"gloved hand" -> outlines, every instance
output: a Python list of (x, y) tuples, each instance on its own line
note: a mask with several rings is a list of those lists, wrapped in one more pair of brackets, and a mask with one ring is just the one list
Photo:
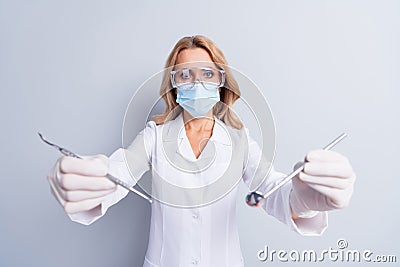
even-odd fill
[(106, 196), (116, 190), (117, 185), (105, 177), (108, 172), (108, 158), (103, 155), (97, 155), (95, 156), (88, 156), (81, 159), (70, 157), (61, 157), (52, 168), (47, 177), (53, 194), (58, 201), (63, 207), (66, 213), (73, 213), (90, 210), (98, 206)]
[[(315, 216), (320, 211), (326, 211), (334, 209), (340, 209), (346, 207), (349, 203), (353, 190), (356, 176), (347, 158), (340, 154), (334, 151), (314, 150), (308, 153), (306, 157), (306, 162), (304, 168), (292, 181), (292, 190), (290, 196), (290, 206), (295, 216), (303, 218), (307, 218)], [(295, 169), (299, 166), (302, 162), (296, 164)]]

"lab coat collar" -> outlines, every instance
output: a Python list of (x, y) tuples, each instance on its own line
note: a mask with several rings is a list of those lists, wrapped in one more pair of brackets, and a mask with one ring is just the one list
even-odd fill
[[(186, 132), (185, 132), (183, 116), (183, 112), (181, 112), (175, 119), (168, 122), (163, 126), (166, 127), (162, 130), (164, 131), (163, 138), (164, 141), (177, 141), (177, 139), (181, 139), (185, 138)], [(209, 141), (217, 142), (226, 145), (231, 146), (231, 140), (228, 129), (224, 122), (223, 122), (214, 115), (214, 119), (215, 121), (212, 135)]]

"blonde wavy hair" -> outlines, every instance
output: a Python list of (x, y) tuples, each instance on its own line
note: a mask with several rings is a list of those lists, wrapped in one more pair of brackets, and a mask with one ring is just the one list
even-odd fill
[(239, 129), (243, 128), (243, 124), (231, 109), (232, 105), (240, 98), (240, 90), (238, 84), (231, 73), (226, 60), (221, 50), (217, 47), (215, 43), (205, 36), (197, 35), (196, 36), (184, 37), (178, 41), (169, 55), (165, 65), (165, 69), (160, 89), (160, 93), (166, 105), (166, 108), (163, 114), (154, 115), (152, 118), (158, 125), (174, 119), (178, 116), (182, 109), (176, 101), (176, 94), (172, 87), (170, 79), (170, 72), (176, 64), (177, 56), (182, 50), (194, 48), (201, 48), (206, 50), (217, 67), (225, 71), (225, 83), (220, 92), (220, 100), (213, 108), (213, 113), (215, 116), (226, 124), (234, 128)]

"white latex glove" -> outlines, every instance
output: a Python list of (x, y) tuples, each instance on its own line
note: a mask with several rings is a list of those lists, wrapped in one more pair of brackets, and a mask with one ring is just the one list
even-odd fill
[(103, 155), (98, 155), (94, 156), (88, 156), (81, 159), (70, 157), (61, 157), (52, 168), (47, 177), (53, 194), (58, 201), (63, 207), (66, 213), (70, 214), (90, 210), (97, 207), (107, 195), (116, 190), (117, 186), (106, 177), (108, 170), (109, 161), (107, 157)]
[[(308, 153), (306, 157), (306, 163), (303, 170), (297, 176), (293, 178), (292, 185), (292, 191), (290, 197), (290, 204), (294, 215), (303, 218), (307, 218), (312, 217), (320, 211), (326, 211), (334, 209), (340, 209), (348, 206), (350, 199), (352, 195), (356, 176), (347, 158), (340, 154), (334, 151), (314, 150)], [(295, 167), (299, 166), (302, 162), (298, 162)]]

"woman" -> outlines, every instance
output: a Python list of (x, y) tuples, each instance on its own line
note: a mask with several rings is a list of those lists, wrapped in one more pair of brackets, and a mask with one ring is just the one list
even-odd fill
[[(90, 224), (105, 214), (107, 209), (127, 195), (128, 191), (110, 182), (104, 175), (110, 173), (133, 185), (151, 168), (154, 180), (180, 184), (181, 191), (153, 192), (153, 197), (161, 201), (153, 201), (149, 242), (144, 264), (145, 267), (166, 266), (244, 266), (235, 219), (235, 207), (238, 177), (248, 185), (256, 175), (269, 175), (257, 190), (264, 192), (285, 176), (268, 167), (263, 159), (260, 149), (230, 108), (240, 96), (240, 90), (229, 69), (225, 68), (226, 62), (224, 55), (211, 40), (203, 36), (183, 37), (175, 46), (168, 58), (163, 82), (160, 92), (167, 106), (165, 113), (155, 116), (127, 149), (119, 149), (108, 158), (104, 155), (90, 156), (83, 159), (61, 157), (47, 176), (53, 193), (72, 220), (84, 224)], [(320, 235), (327, 226), (327, 211), (347, 206), (352, 195), (355, 175), (349, 162), (345, 157), (334, 151), (312, 150), (306, 156), (307, 162), (303, 171), (269, 198), (262, 206), (268, 213), (303, 235)], [(190, 167), (207, 158), (207, 153), (212, 147), (215, 158), (207, 169), (196, 172), (187, 171), (174, 167), (181, 160)], [(205, 180), (210, 185), (221, 177), (225, 179), (223, 190), (210, 186), (203, 190), (198, 197), (185, 189), (184, 183), (204, 185)], [(169, 142), (172, 160), (167, 157), (165, 140)], [(223, 161), (227, 154), (235, 164)], [(123, 161), (127, 158), (129, 169)], [(229, 164), (229, 175), (225, 175)]]

